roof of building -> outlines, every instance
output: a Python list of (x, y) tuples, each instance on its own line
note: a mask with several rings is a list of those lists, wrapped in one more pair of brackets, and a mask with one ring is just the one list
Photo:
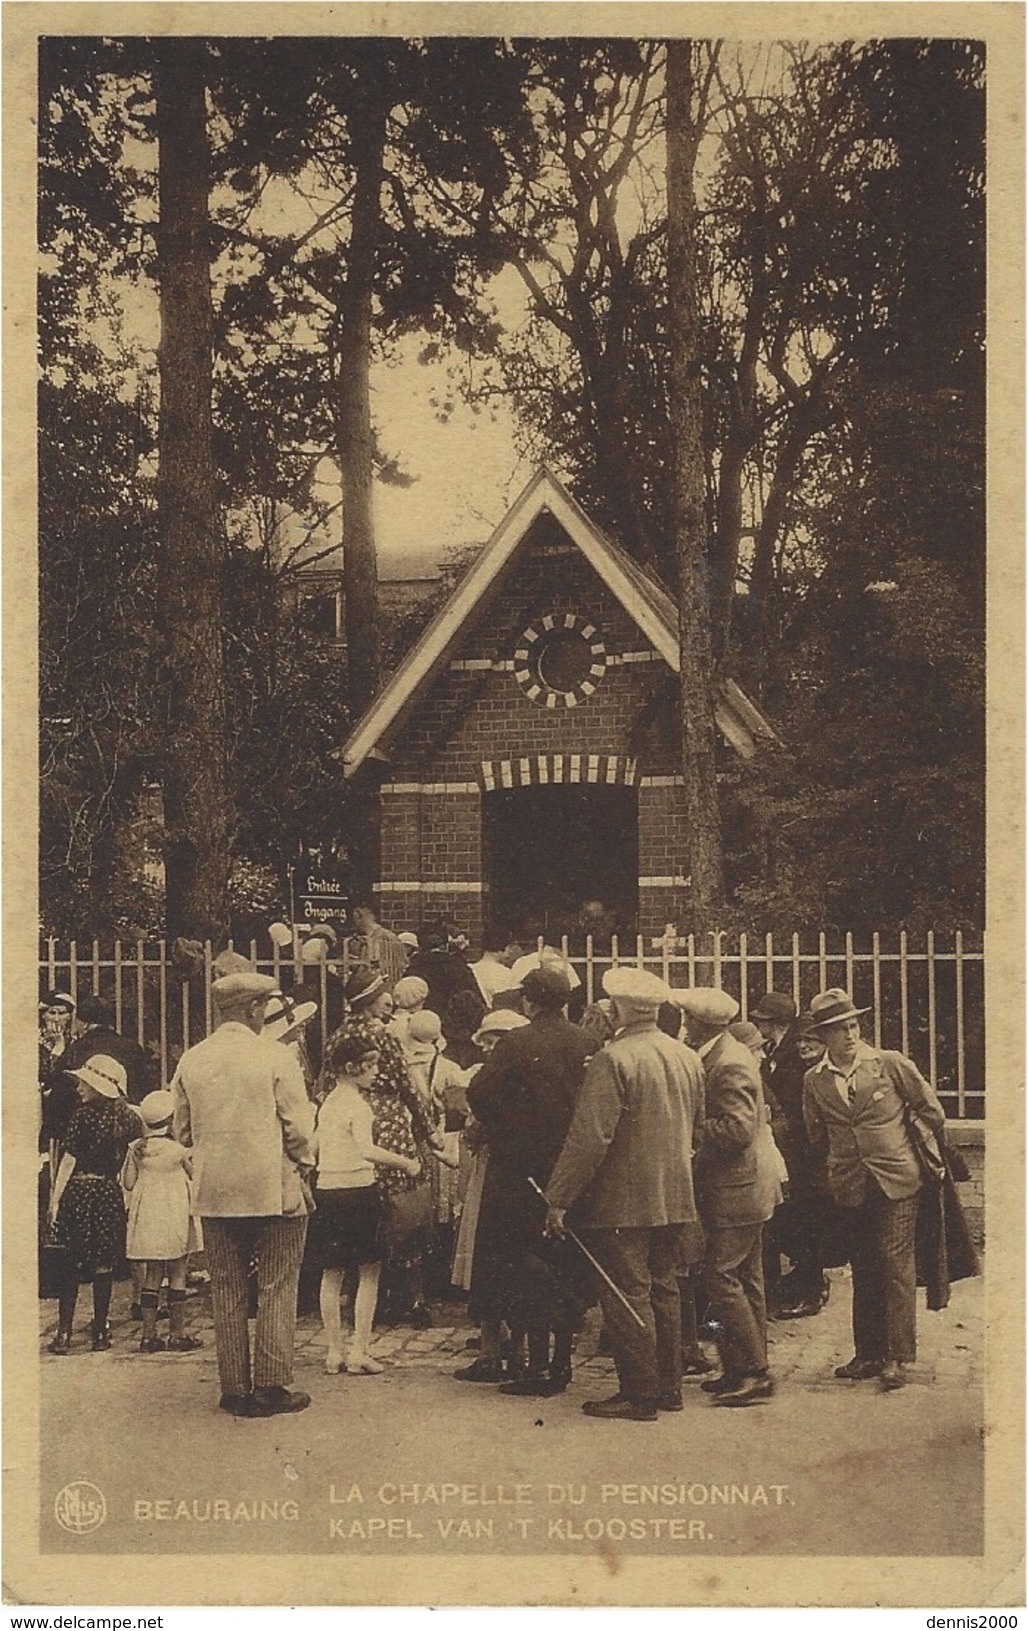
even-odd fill
[[(612, 592), (644, 636), (675, 673), (679, 667), (678, 608), (665, 589), (593, 523), (554, 474), (545, 465), (535, 473), (439, 611), (364, 713), (337, 754), (350, 777), (370, 755), (381, 755), (382, 746), (408, 716), (450, 658), (467, 623), (515, 555), (536, 519), (545, 511), (551, 515)], [(744, 759), (754, 756), (759, 739), (775, 740), (775, 730), (731, 679), (717, 681), (714, 714), (721, 733)]]

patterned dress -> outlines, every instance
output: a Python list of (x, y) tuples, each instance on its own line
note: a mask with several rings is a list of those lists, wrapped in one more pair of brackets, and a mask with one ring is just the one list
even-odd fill
[(75, 1108), (64, 1141), (65, 1153), (75, 1157), (76, 1167), (62, 1195), (57, 1218), (58, 1232), (67, 1246), (70, 1259), (84, 1279), (91, 1279), (98, 1271), (113, 1270), (124, 1255), (126, 1223), (125, 1203), (119, 1177), (130, 1143), (142, 1134), (141, 1117), (122, 1099), (97, 1098)]
[[(346, 1025), (347, 1032), (365, 1038), (368, 1047), (380, 1052), (379, 1068), (367, 1096), (373, 1112), (373, 1140), (375, 1144), (396, 1154), (419, 1159), (426, 1173), (432, 1157), (428, 1148), (433, 1131), (409, 1075), (401, 1046), (380, 1021), (370, 1016), (350, 1018)], [(413, 1178), (399, 1169), (377, 1168), (376, 1182), (387, 1205), (389, 1197), (414, 1188), (425, 1181), (424, 1177)], [(425, 1242), (415, 1237), (402, 1252), (391, 1252), (389, 1260), (395, 1268), (412, 1267), (421, 1261)]]

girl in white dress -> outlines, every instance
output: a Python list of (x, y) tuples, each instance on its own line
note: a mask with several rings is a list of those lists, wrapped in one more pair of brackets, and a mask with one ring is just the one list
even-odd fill
[[(147, 1129), (143, 1137), (130, 1144), (121, 1180), (128, 1197), (126, 1254), (129, 1260), (145, 1262), (145, 1277), (141, 1294), (142, 1330), (139, 1351), (146, 1353), (191, 1351), (202, 1346), (202, 1340), (185, 1332), (186, 1275), (189, 1252), (193, 1245), (190, 1212), (191, 1153), (171, 1137), (173, 1097), (167, 1089), (150, 1093), (138, 1107)], [(170, 1334), (167, 1343), (156, 1334), (159, 1290), (166, 1272), (169, 1285)]]

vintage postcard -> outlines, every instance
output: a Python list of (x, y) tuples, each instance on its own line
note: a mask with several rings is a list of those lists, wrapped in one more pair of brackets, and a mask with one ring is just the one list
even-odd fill
[(1003, 4), (7, 4), (4, 8), (4, 1593), (13, 1605), (962, 1607), (1000, 1615), (1024, 1602), (1024, 1062), (1023, 7)]

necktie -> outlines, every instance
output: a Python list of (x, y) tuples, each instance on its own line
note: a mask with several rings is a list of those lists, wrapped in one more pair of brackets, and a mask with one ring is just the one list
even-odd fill
[(856, 1094), (856, 1085), (855, 1076), (850, 1076), (846, 1082), (848, 1103), (852, 1106), (855, 1100)]

